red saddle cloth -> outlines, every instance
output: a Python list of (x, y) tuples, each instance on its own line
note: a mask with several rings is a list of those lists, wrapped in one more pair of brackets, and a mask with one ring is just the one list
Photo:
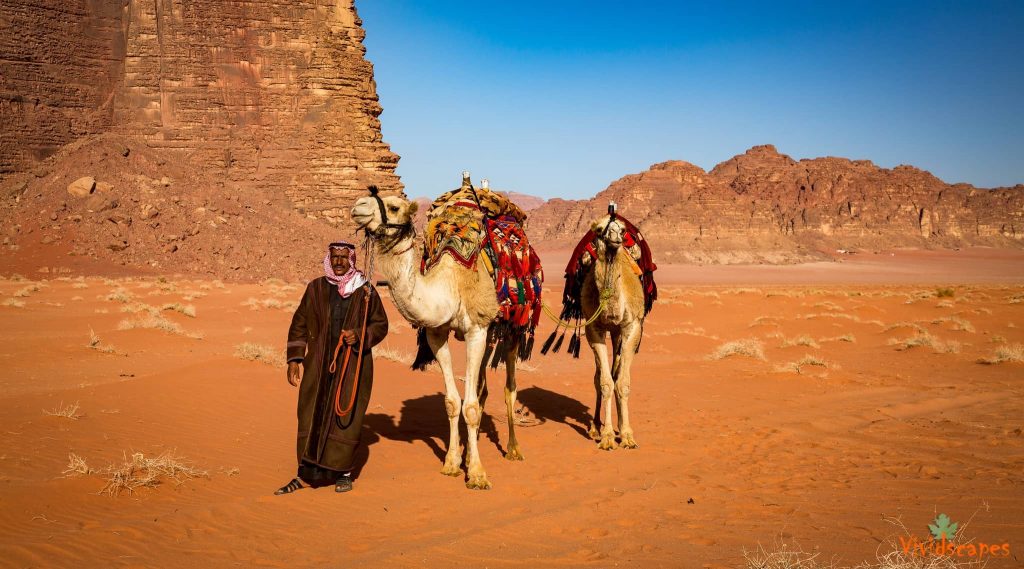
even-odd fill
[(503, 217), (498, 219), (487, 219), (487, 239), (482, 250), (487, 255), (494, 280), (499, 306), (499, 319), (524, 332), (532, 332), (539, 322), (541, 307), (541, 296), (543, 280), (543, 271), (539, 257), (531, 246), (521, 225), (512, 217)]

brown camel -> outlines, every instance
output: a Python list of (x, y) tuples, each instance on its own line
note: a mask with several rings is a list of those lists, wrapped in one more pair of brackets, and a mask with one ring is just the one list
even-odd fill
[[(595, 375), (596, 403), (589, 433), (594, 440), (598, 440), (600, 449), (611, 450), (617, 447), (611, 412), (613, 388), (617, 404), (620, 445), (624, 448), (638, 448), (630, 422), (628, 402), (631, 389), (631, 365), (641, 339), (645, 306), (644, 290), (634, 261), (622, 245), (626, 228), (620, 220), (603, 217), (593, 223), (592, 228), (597, 235), (595, 243), (596, 256), (580, 290), (584, 321), (589, 321), (602, 305), (601, 313), (586, 328), (587, 340), (594, 354), (596, 368)], [(613, 358), (610, 366), (606, 341), (608, 333), (611, 337)]]

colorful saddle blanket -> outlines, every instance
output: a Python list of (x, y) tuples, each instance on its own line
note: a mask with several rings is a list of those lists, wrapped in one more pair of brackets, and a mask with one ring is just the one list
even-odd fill
[[(513, 215), (494, 217), (482, 215), (481, 210), (474, 202), (456, 201), (443, 204), (430, 212), (425, 233), (425, 243), (421, 265), (421, 273), (426, 273), (447, 254), (460, 264), (472, 269), (479, 258), (493, 279), (499, 305), (499, 312), (495, 319), (500, 328), (499, 335), (508, 340), (517, 335), (522, 344), (521, 357), (526, 359), (532, 346), (533, 331), (540, 319), (543, 271), (539, 257), (530, 245), (519, 218)], [(510, 211), (508, 206), (498, 204), (492, 209)], [(525, 219), (519, 208), (511, 205)]]

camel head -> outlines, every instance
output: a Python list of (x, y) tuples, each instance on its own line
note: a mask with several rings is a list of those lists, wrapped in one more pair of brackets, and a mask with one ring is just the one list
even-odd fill
[(603, 216), (593, 222), (591, 227), (597, 236), (596, 241), (596, 248), (598, 253), (610, 257), (615, 255), (623, 244), (626, 228), (624, 223), (617, 219), (612, 220), (610, 216)]
[(412, 226), (414, 217), (418, 207), (417, 203), (407, 201), (397, 196), (384, 196), (380, 198), (386, 218), (382, 218), (381, 204), (377, 202), (378, 198), (373, 195), (358, 199), (351, 210), (352, 218), (360, 229), (366, 230), (368, 234), (380, 237), (394, 237), (409, 230)]

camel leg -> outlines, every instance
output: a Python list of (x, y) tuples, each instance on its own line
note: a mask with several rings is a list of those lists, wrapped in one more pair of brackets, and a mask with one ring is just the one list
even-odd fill
[(441, 473), (450, 476), (459, 476), (461, 472), (461, 465), (462, 455), (460, 447), (459, 422), (459, 414), (462, 403), (452, 368), (452, 360), (448, 342), (449, 332), (447, 328), (433, 328), (427, 330), (427, 341), (434, 354), (441, 369), (446, 388), (445, 404), (450, 426), (449, 442), (444, 464)]
[(613, 428), (611, 411), (613, 384), (608, 359), (607, 347), (604, 332), (591, 325), (586, 328), (587, 339), (594, 354), (599, 380), (600, 410), (600, 435), (599, 448), (603, 450), (612, 450), (616, 448), (615, 435)]
[(505, 398), (507, 410), (507, 420), (509, 436), (507, 450), (505, 455), (505, 459), (522, 461), (525, 458), (519, 446), (515, 432), (515, 407), (517, 398), (516, 373), (516, 364), (518, 357), (518, 346), (514, 346), (506, 355), (506, 375)]
[(617, 402), (621, 447), (632, 449), (638, 448), (630, 423), (628, 403), (631, 387), (631, 365), (635, 352), (636, 346), (640, 338), (640, 326), (638, 322), (632, 322), (622, 327), (622, 342), (616, 355), (617, 365), (615, 384), (615, 390)]
[(466, 486), (471, 489), (487, 489), (491, 487), (479, 456), (478, 445), (478, 438), (483, 409), (480, 404), (478, 390), (479, 370), (486, 348), (487, 332), (486, 328), (475, 328), (466, 331), (465, 336), (467, 355), (465, 390), (462, 412), (467, 426), (467, 461), (468, 479)]
[(601, 404), (601, 373), (600, 364), (595, 364), (594, 385), (596, 397), (592, 419), (589, 427), (588, 434), (592, 440), (596, 441), (600, 440), (600, 428), (602, 423), (600, 418)]

